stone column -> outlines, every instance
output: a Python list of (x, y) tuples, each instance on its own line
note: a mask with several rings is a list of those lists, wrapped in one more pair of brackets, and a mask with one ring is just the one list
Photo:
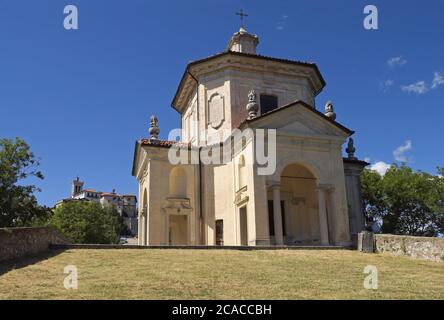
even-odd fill
[(358, 160), (358, 159), (355, 155), (356, 148), (354, 146), (354, 141), (350, 136), (346, 150), (347, 154), (347, 158), (343, 158), (346, 187), (346, 193), (348, 205), (349, 227), (352, 242), (355, 248), (356, 247), (359, 233), (365, 229), (365, 214), (362, 196), (360, 176), (365, 167), (369, 165), (367, 162)]
[(191, 211), (189, 211), (187, 215), (187, 227), (186, 244), (188, 245), (192, 245), (194, 244), (192, 240), (191, 231)]
[(147, 245), (147, 209), (145, 208), (143, 208), (140, 217), (140, 225), (139, 244), (142, 245)]
[(348, 207), (349, 220), (350, 228), (350, 232), (355, 241), (358, 233), (364, 230), (365, 224), (365, 216), (363, 202), (362, 197), (360, 176), (365, 167), (368, 163), (358, 160), (348, 159), (344, 159), (344, 168), (346, 183), (346, 188)]
[(338, 235), (338, 218), (336, 210), (335, 187), (331, 185), (324, 186), (326, 191), (327, 215), (327, 224), (329, 239), (329, 244), (336, 244)]
[(280, 184), (274, 184), (273, 186), (272, 184), (273, 200), (273, 206), (274, 222), (275, 244), (278, 245), (283, 245), (283, 231), (282, 220), (281, 203), (280, 188)]
[(148, 215), (146, 207), (144, 210), (143, 223), (143, 245), (148, 245)]
[(169, 235), (170, 237), (169, 233), (170, 229), (169, 227), (170, 217), (168, 212), (165, 212), (165, 229), (164, 244), (166, 245), (170, 245), (171, 238), (170, 240)]
[(326, 194), (327, 190), (326, 188), (322, 186), (318, 186), (317, 190), (318, 192), (318, 196), (319, 216), (320, 236), (322, 245), (329, 245), (328, 224), (327, 216), (326, 199)]
[(142, 224), (143, 226), (143, 216), (140, 214), (138, 218), (138, 245), (142, 245), (143, 229)]

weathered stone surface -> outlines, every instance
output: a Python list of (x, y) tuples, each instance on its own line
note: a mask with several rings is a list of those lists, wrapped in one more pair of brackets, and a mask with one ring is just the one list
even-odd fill
[(0, 261), (2, 261), (20, 258), (27, 255), (33, 255), (48, 250), (51, 244), (65, 244), (69, 243), (58, 231), (51, 227), (39, 227), (35, 228), (8, 228), (0, 229)]
[(440, 262), (444, 262), (444, 239), (428, 237), (397, 236), (397, 235), (375, 235), (375, 240), (376, 252), (381, 253), (385, 253), (385, 252), (397, 255), (409, 256), (418, 259), (422, 259)]
[(348, 208), (350, 231), (354, 247), (357, 247), (357, 235), (364, 230), (365, 224), (365, 218), (362, 195), (360, 175), (368, 163), (354, 159), (346, 158), (344, 160), (344, 167), (346, 186), (346, 191)]
[(363, 231), (358, 234), (358, 242), (357, 247), (358, 245), (358, 251), (366, 253), (373, 253), (374, 251), (374, 234), (371, 232)]

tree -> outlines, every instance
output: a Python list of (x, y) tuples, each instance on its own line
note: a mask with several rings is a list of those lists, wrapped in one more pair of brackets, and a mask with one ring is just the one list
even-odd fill
[[(382, 219), (383, 223), (382, 228), (382, 233), (403, 234), (417, 236), (436, 236), (444, 232), (444, 180), (440, 175), (434, 176), (421, 171), (415, 172), (404, 164), (400, 166), (392, 165), (385, 175), (381, 176), (376, 172), (369, 170), (364, 171), (361, 178), (364, 203), (367, 216)], [(438, 173), (443, 172), (443, 168), (438, 168)]]
[(14, 227), (35, 225), (44, 223), (47, 219), (50, 213), (49, 209), (39, 206), (34, 195), (39, 189), (33, 185), (22, 185), (21, 182), (33, 177), (39, 179), (44, 179), (43, 174), (38, 170), (39, 162), (31, 151), (29, 145), (24, 141), (19, 138), (14, 139), (0, 139), (0, 227)]
[(122, 230), (122, 224), (121, 219), (117, 211), (111, 207), (103, 207), (97, 203), (78, 200), (80, 201), (73, 201), (62, 204), (56, 208), (53, 215), (50, 220), (50, 224), (57, 228), (62, 234), (75, 243), (90, 244), (111, 244), (119, 242), (119, 236)]

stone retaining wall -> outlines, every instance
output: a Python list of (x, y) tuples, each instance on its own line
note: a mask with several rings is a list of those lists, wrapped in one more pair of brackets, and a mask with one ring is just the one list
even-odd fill
[(430, 261), (443, 262), (444, 260), (444, 239), (441, 238), (425, 237), (401, 236), (382, 234), (374, 234), (375, 242), (375, 251), (379, 253), (384, 253), (386, 252), (398, 255), (408, 256), (419, 259), (432, 260)]
[(34, 228), (6, 228), (0, 229), (0, 262), (2, 261), (20, 258), (27, 255), (33, 255), (48, 250), (51, 244), (65, 244), (69, 243), (58, 231), (51, 227), (38, 227)]

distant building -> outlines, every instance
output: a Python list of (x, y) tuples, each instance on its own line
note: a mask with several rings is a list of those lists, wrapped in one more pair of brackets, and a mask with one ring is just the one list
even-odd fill
[(84, 183), (78, 177), (72, 182), (71, 193), (71, 198), (60, 200), (56, 205), (56, 207), (64, 203), (75, 201), (90, 201), (98, 203), (105, 207), (113, 206), (123, 219), (125, 224), (133, 235), (137, 235), (138, 228), (137, 211), (137, 199), (135, 195), (119, 195), (114, 190), (111, 192), (102, 192), (91, 189), (83, 189)]

